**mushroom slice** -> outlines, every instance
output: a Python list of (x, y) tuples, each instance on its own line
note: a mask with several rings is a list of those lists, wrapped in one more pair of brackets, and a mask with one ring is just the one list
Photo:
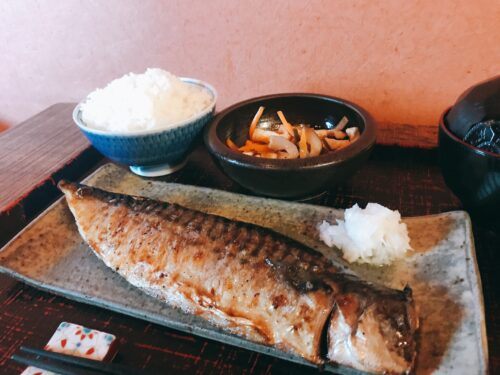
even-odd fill
[[(286, 154), (282, 156), (287, 159), (293, 159), (299, 157), (299, 152), (296, 146), (291, 142), (287, 139), (283, 137), (275, 135), (271, 135), (269, 141), (269, 145), (268, 143), (269, 148), (275, 151), (284, 151)], [(279, 153), (280, 157), (283, 154)]]

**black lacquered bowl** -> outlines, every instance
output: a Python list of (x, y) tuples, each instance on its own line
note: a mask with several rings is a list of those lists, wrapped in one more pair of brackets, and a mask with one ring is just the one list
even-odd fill
[(464, 207), (476, 215), (480, 215), (485, 217), (498, 216), (500, 209), (500, 155), (492, 152), (482, 150), (463, 141), (450, 131), (446, 119), (449, 109), (443, 113), (440, 120), (438, 141), (439, 145), (439, 158), (442, 174), (447, 185), (463, 203)]
[[(343, 182), (359, 169), (362, 163), (367, 159), (376, 139), (375, 125), (367, 113), (357, 106), (342, 99), (322, 95), (294, 93), (290, 94), (278, 94), (250, 99), (236, 104), (219, 113), (205, 129), (204, 138), (206, 146), (227, 175), (241, 185), (256, 194), (273, 197), (296, 199), (311, 196)], [(315, 157), (289, 160), (260, 158), (246, 155), (232, 150), (226, 146), (226, 140), (229, 136), (238, 146), (244, 144), (248, 134), (249, 124), (260, 106), (266, 107), (262, 120), (272, 124), (280, 121), (276, 114), (279, 110), (283, 111), (288, 121), (293, 124), (300, 123), (326, 127), (326, 122), (335, 122), (346, 116), (349, 120), (348, 126), (357, 126), (362, 134), (353, 144), (343, 149), (326, 153)]]

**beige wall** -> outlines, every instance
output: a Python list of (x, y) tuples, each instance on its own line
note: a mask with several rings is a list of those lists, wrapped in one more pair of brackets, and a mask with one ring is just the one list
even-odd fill
[(429, 0), (341, 1), (269, 0), (265, 1), (209, 0), (134, 1), (128, 0), (88, 1), (79, 0), (27, 1), (5, 0), (0, 3), (0, 124), (14, 125), (55, 102), (78, 101), (90, 91), (129, 71), (141, 72), (147, 67), (158, 66), (180, 75), (197, 77), (212, 83), (219, 92), (219, 109), (242, 99), (263, 94), (291, 91), (319, 92), (347, 98), (367, 108), (385, 128), (402, 123), (422, 126), (435, 124), (441, 111), (453, 102), (459, 93), (475, 82), (500, 73), (500, 0)]

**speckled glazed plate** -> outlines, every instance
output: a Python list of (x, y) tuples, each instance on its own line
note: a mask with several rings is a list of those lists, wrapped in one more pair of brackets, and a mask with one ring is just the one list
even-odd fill
[[(482, 295), (469, 217), (462, 211), (430, 216), (406, 218), (414, 251), (404, 259), (389, 267), (356, 266), (352, 270), (366, 279), (380, 282), (390, 287), (401, 288), (408, 284), (412, 287), (419, 310), (421, 325), (416, 374), (485, 374), (487, 370), (487, 349)], [(133, 287), (94, 256), (79, 235), (65, 200), (61, 199), (52, 205), (0, 251), (0, 270), (33, 286), (82, 302), (95, 305), (176, 329), (274, 356), (313, 366), (305, 360), (273, 348), (251, 342), (218, 329), (200, 318), (186, 314), (150, 297)], [(282, 233), (324, 253), (337, 263), (342, 263), (335, 251), (322, 244), (317, 237), (316, 224), (323, 220), (333, 221), (343, 216), (343, 211), (311, 205), (252, 197), (199, 187), (145, 180), (111, 164), (107, 164), (86, 179), (87, 184), (114, 191), (173, 202), (195, 209), (261, 225)], [(348, 374), (359, 373), (349, 368), (326, 366), (325, 370)]]

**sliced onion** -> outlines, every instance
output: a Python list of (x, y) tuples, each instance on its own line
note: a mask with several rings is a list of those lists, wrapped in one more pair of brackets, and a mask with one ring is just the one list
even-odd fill
[(279, 131), (274, 131), (266, 129), (258, 128), (256, 128), (252, 134), (251, 140), (255, 142), (268, 143), (271, 136), (282, 136), (283, 138), (290, 139), (290, 137), (288, 133), (284, 128), (282, 124), (278, 130)]
[(352, 128), (348, 128), (344, 131), (346, 132), (348, 136), (350, 141), (352, 142), (359, 138), (360, 132), (359, 134), (359, 129), (356, 127), (350, 127)]
[(285, 138), (277, 135), (272, 135), (269, 139), (269, 148), (275, 151), (285, 151), (286, 153), (285, 158), (290, 159), (298, 158), (299, 154), (297, 147), (291, 142)]
[(283, 124), (280, 124), (278, 129), (277, 131), (277, 135), (279, 135), (293, 142), (294, 138), (294, 137), (293, 133), (291, 136)]
[(251, 140), (257, 142), (268, 143), (270, 138), (270, 136), (276, 135), (276, 132), (273, 131), (260, 128), (256, 128), (252, 134)]

